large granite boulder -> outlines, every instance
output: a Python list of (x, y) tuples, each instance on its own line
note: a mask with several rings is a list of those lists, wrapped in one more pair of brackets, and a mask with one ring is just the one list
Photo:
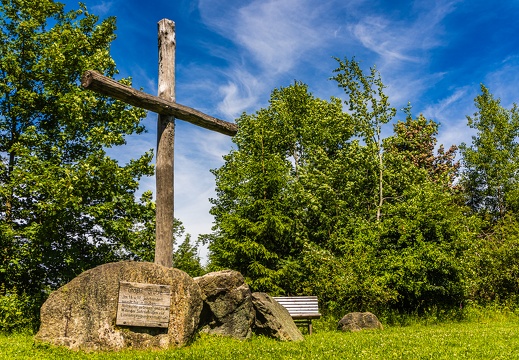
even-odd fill
[[(117, 350), (125, 348), (160, 348), (179, 347), (189, 342), (197, 330), (203, 304), (200, 289), (191, 277), (178, 269), (167, 268), (153, 263), (125, 261), (98, 266), (85, 272), (51, 294), (41, 309), (41, 325), (35, 339), (58, 345), (62, 345), (72, 349), (93, 350)], [(134, 326), (116, 326), (120, 282), (125, 282), (168, 285), (170, 289), (169, 322), (164, 324), (165, 328)], [(167, 306), (164, 314), (167, 318)]]
[(369, 312), (354, 312), (346, 315), (339, 321), (338, 326), (338, 330), (345, 331), (360, 331), (364, 329), (378, 329), (382, 330), (383, 326), (375, 315)]
[(301, 341), (305, 339), (287, 310), (269, 295), (265, 293), (254, 292), (256, 293), (252, 293), (252, 301), (256, 314), (254, 332), (259, 335), (263, 335), (283, 341)]
[(255, 317), (250, 288), (245, 282), (243, 277), (239, 272), (231, 270), (226, 270), (210, 273), (194, 279), (200, 288), (204, 299), (204, 306), (200, 321), (201, 331), (211, 334), (216, 334), (241, 339), (246, 339), (251, 337)]

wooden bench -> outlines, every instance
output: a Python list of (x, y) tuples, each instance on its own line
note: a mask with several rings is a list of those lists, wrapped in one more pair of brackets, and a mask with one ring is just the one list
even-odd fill
[(297, 325), (301, 325), (308, 326), (309, 334), (312, 334), (312, 319), (317, 319), (321, 317), (318, 308), (318, 301), (317, 296), (296, 296), (292, 297), (273, 297), (276, 301), (286, 308), (296, 324)]

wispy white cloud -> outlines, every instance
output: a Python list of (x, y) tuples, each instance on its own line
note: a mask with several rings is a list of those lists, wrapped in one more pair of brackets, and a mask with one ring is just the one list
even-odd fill
[(355, 22), (349, 26), (352, 35), (365, 47), (379, 55), (379, 62), (386, 63), (402, 62), (421, 63), (427, 62), (429, 51), (443, 44), (445, 40), (443, 38), (444, 34), (441, 24), (445, 17), (455, 9), (455, 1), (417, 1), (412, 8), (402, 9), (397, 14), (387, 13), (362, 16), (358, 15)]
[(383, 58), (385, 62), (399, 61), (420, 62), (419, 56), (409, 54), (411, 49), (405, 38), (408, 37), (401, 27), (399, 29), (395, 29), (392, 22), (385, 18), (380, 16), (372, 16), (361, 19), (357, 24), (350, 26), (350, 30), (354, 36), (358, 39), (363, 46), (377, 53)]
[(448, 45), (450, 41), (448, 37), (443, 24), (447, 16), (455, 10), (457, 1), (441, 1), (417, 1), (408, 3), (401, 7), (393, 7), (389, 10), (378, 3), (365, 2), (361, 5), (351, 9), (350, 18), (344, 24), (352, 39), (356, 41), (352, 46), (354, 54), (366, 67), (375, 65), (380, 72), (384, 83), (387, 87), (385, 91), (394, 107), (401, 108), (411, 101), (412, 105), (417, 103), (442, 80), (449, 75), (446, 71), (431, 71), (433, 55), (438, 49)]
[(99, 16), (104, 16), (109, 13), (112, 8), (113, 2), (111, 1), (102, 1), (90, 7), (89, 10), (93, 13)]
[[(445, 145), (465, 143), (470, 144), (476, 131), (468, 127), (466, 116), (472, 116), (477, 109), (474, 104), (475, 97), (480, 94), (479, 84), (475, 82), (453, 88), (452, 92), (446, 97), (435, 103), (429, 105), (423, 110), (423, 114), (427, 117), (441, 123), (439, 135), (439, 143), (444, 143)], [(510, 108), (514, 102), (518, 104), (517, 91), (516, 85), (519, 81), (519, 56), (513, 56), (505, 59), (500, 63), (491, 65), (494, 70), (487, 73), (484, 78), (484, 84), (496, 98), (501, 98), (501, 105), (506, 108)]]
[(519, 104), (519, 99), (517, 95), (517, 85), (519, 82), (519, 55), (508, 57), (498, 64), (495, 64), (495, 69), (487, 74), (484, 80), (484, 84), (494, 96), (500, 98), (503, 106), (510, 108), (514, 102)]
[[(346, 56), (360, 55), (372, 65), (376, 63), (390, 92), (394, 95), (391, 99), (397, 106), (412, 101), (442, 78), (443, 73), (432, 74), (428, 72), (430, 53), (447, 42), (441, 22), (455, 9), (456, 1), (417, 1), (408, 9), (400, 9), (398, 14), (378, 10), (379, 4), (361, 0), (346, 4), (341, 1), (319, 2), (312, 0), (255, 0), (240, 4), (221, 0), (199, 0), (199, 8), (204, 22), (235, 45), (235, 49), (219, 52), (230, 64), (224, 71), (226, 80), (218, 86), (218, 92), (222, 97), (217, 110), (229, 117), (236, 117), (241, 113), (265, 104), (265, 93), (280, 85), (281, 79), (295, 79), (308, 78), (307, 74), (324, 73), (321, 64), (326, 63), (331, 56), (339, 56), (346, 51)], [(322, 80), (331, 75), (327, 73)]]
[(256, 1), (239, 10), (239, 21), (234, 29), (234, 35), (239, 44), (246, 48), (257, 63), (267, 72), (273, 74), (282, 73), (292, 69), (304, 53), (320, 47), (322, 39), (317, 24), (323, 20), (320, 13), (314, 9), (311, 1), (291, 0), (280, 1), (276, 0)]
[(234, 119), (240, 116), (244, 111), (253, 109), (260, 101), (260, 94), (264, 94), (266, 90), (264, 84), (260, 82), (258, 78), (254, 76), (244, 69), (237, 68), (233, 72), (229, 71), (229, 80), (226, 85), (220, 86), (219, 91), (223, 98), (218, 107), (219, 111), (224, 114), (227, 118), (232, 118)]
[(461, 88), (457, 88), (451, 95), (446, 98), (441, 100), (434, 104), (428, 105), (423, 111), (423, 115), (428, 118), (431, 118), (438, 122), (445, 122), (451, 120), (450, 117), (455, 108), (457, 113), (461, 103), (468, 101), (467, 100), (467, 95), (471, 89), (468, 87), (463, 87)]
[(437, 145), (444, 145), (444, 148), (447, 149), (453, 145), (459, 146), (460, 144), (465, 143), (470, 145), (472, 141), (472, 136), (476, 134), (476, 131), (468, 127), (466, 119), (459, 119), (461, 120), (441, 124), (437, 138)]
[(383, 82), (388, 85), (384, 92), (389, 98), (389, 100), (393, 106), (400, 107), (407, 105), (410, 101), (411, 105), (412, 105), (419, 100), (421, 94), (426, 92), (437, 83), (442, 80), (445, 74), (443, 73), (423, 73), (417, 74), (416, 72), (406, 71), (385, 71), (389, 69), (385, 68), (381, 70), (380, 69)]
[[(215, 0), (199, 0), (199, 7), (203, 21), (213, 29), (231, 41), (236, 46), (232, 50), (228, 49), (224, 52), (213, 48), (213, 55), (218, 54), (227, 60), (229, 67), (224, 71), (226, 79), (223, 85), (219, 85), (218, 92), (223, 98), (218, 107), (219, 112), (234, 118), (244, 111), (255, 110), (266, 103), (267, 98), (265, 94), (275, 87), (280, 86), (280, 79), (288, 76), (296, 68), (300, 68), (301, 64), (312, 63), (310, 67), (303, 72), (316, 70), (311, 67), (319, 66), (316, 54), (328, 60), (331, 54), (321, 51), (331, 44), (336, 37), (339, 24), (327, 20), (333, 9), (332, 4), (320, 4), (312, 0), (271, 0), (263, 1), (257, 0), (238, 5), (234, 2)], [(296, 74), (292, 79), (298, 79), (302, 75)]]
[(245, 68), (233, 67), (222, 69), (218, 69), (214, 67), (189, 64), (183, 64), (177, 68), (177, 92), (176, 96), (178, 102), (188, 106), (194, 107), (201, 111), (212, 115), (221, 118), (226, 121), (233, 122), (244, 111), (253, 111), (261, 101), (261, 95), (265, 92), (264, 83), (258, 81), (257, 77), (248, 72)]
[(445, 98), (433, 104), (428, 105), (422, 112), (425, 117), (440, 123), (440, 127), (438, 137), (438, 144), (442, 144), (448, 147), (453, 144), (458, 145), (463, 142), (470, 143), (473, 132), (467, 125), (467, 121), (466, 116), (473, 112), (473, 98), (475, 95), (474, 87), (468, 85), (462, 87), (456, 88)]
[(304, 53), (321, 46), (323, 41), (323, 37), (319, 30), (323, 23), (323, 14), (312, 0), (281, 0), (252, 1), (242, 6), (236, 6), (236, 3), (211, 0), (201, 0), (200, 5), (201, 14), (205, 22), (223, 35), (235, 42), (239, 50), (246, 53), (246, 57), (261, 67), (261, 70), (270, 74), (278, 74), (292, 69)]

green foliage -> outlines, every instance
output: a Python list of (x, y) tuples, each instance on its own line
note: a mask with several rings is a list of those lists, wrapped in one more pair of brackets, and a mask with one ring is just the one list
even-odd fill
[(397, 292), (385, 286), (385, 279), (381, 277), (377, 259), (370, 245), (372, 239), (371, 234), (360, 234), (353, 242), (345, 237), (343, 245), (346, 250), (342, 255), (337, 255), (330, 251), (315, 246), (309, 246), (303, 254), (301, 262), (301, 276), (298, 280), (301, 285), (299, 291), (302, 295), (310, 293), (318, 296), (322, 310), (326, 313), (340, 316), (353, 311), (371, 311), (375, 312), (395, 302), (397, 297)]
[(517, 304), (519, 299), (519, 221), (514, 217), (507, 215), (494, 226), (492, 233), (489, 233), (472, 247), (467, 254), (467, 261), (470, 267), (468, 290), (468, 299), (472, 301), (485, 305), (496, 303), (510, 303)]
[[(204, 268), (201, 264), (198, 247), (199, 247), (199, 242), (191, 245), (191, 238), (189, 234), (186, 234), (184, 239), (174, 252), (173, 255), (173, 267), (181, 270), (193, 277), (201, 276), (205, 274), (206, 272)], [(177, 227), (175, 233), (175, 238), (178, 239), (183, 236), (185, 231), (183, 226), (177, 220)]]
[(441, 308), (457, 306), (464, 298), (464, 288), (465, 270), (460, 260), (473, 240), (477, 222), (474, 218), (466, 215), (467, 209), (456, 204), (455, 199), (439, 185), (429, 182), (425, 182), (413, 186), (406, 190), (400, 200), (388, 206), (377, 244), (377, 251), (388, 287), (398, 292), (397, 307), (403, 311), (423, 311), (434, 306)]
[[(471, 145), (461, 144), (463, 171), (459, 182), (455, 147), (437, 147), (438, 124), (421, 116), (412, 118), (410, 105), (405, 110), (406, 120), (394, 123), (393, 134), (383, 139), (383, 127), (396, 117), (377, 69), (372, 67), (366, 75), (356, 60), (340, 59), (333, 78), (345, 93), (346, 113), (341, 99), (322, 100), (313, 96), (302, 82), (273, 90), (268, 107), (238, 119), (239, 131), (233, 140), (237, 146), (214, 172), (218, 191), (211, 212), (215, 218), (214, 232), (201, 240), (209, 241), (210, 269), (232, 268), (241, 272), (254, 290), (276, 294), (317, 295), (327, 314), (367, 310), (398, 314), (421, 314), (439, 319), (466, 304), (516, 304), (519, 286), (519, 192), (516, 179), (519, 163), (519, 114), (516, 104), (508, 111), (482, 86), (482, 93), (474, 100), (478, 111), (467, 121), (476, 132)], [(33, 312), (50, 291), (92, 266), (122, 259), (153, 260), (155, 206), (149, 191), (137, 202), (134, 196), (140, 177), (153, 174), (151, 151), (123, 166), (107, 156), (104, 149), (125, 144), (125, 136), (145, 131), (139, 123), (145, 112), (80, 88), (80, 74), (91, 68), (111, 77), (118, 73), (108, 51), (115, 32), (115, 18), (100, 21), (81, 4), (78, 11), (64, 12), (64, 5), (50, 0), (38, 1), (2, 0), (0, 7), (0, 305), (0, 330), (14, 331), (34, 323)], [(198, 253), (199, 241), (193, 245), (188, 234), (172, 255), (175, 266), (195, 276), (204, 274)], [(180, 223), (175, 223), (177, 240), (185, 234)]]
[(369, 75), (364, 74), (359, 63), (353, 60), (345, 59), (343, 61), (336, 59), (339, 63), (339, 67), (333, 71), (337, 73), (332, 79), (337, 81), (339, 87), (343, 89), (348, 97), (345, 102), (353, 116), (355, 120), (355, 126), (356, 134), (362, 138), (366, 147), (374, 158), (374, 162), (377, 181), (375, 203), (377, 221), (379, 221), (382, 215), (382, 207), (384, 203), (386, 191), (384, 181), (385, 174), (384, 167), (384, 161), (382, 145), (382, 126), (392, 120), (396, 113), (396, 109), (391, 107), (388, 100), (388, 96), (384, 92), (385, 87), (382, 81), (380, 74), (375, 67), (370, 68)]
[(467, 117), (469, 127), (477, 130), (477, 134), (472, 137), (472, 145), (461, 144), (464, 168), (462, 182), (464, 187), (468, 203), (474, 210), (492, 222), (496, 222), (510, 212), (516, 214), (519, 210), (519, 193), (516, 176), (519, 170), (519, 145), (518, 141), (519, 131), (519, 110), (515, 104), (510, 110), (501, 107), (499, 99), (495, 99), (486, 87), (481, 84), (481, 94), (476, 97), (475, 104), (478, 111), (471, 117)]
[[(126, 209), (129, 220), (127, 224), (127, 228), (122, 227), (122, 230), (131, 234), (127, 239), (125, 246), (133, 255), (136, 260), (154, 262), (155, 252), (155, 203), (153, 199), (152, 191), (147, 191), (142, 194), (139, 203), (134, 203)], [(175, 219), (174, 227), (181, 227), (180, 221)], [(179, 236), (178, 232), (174, 232), (175, 239)]]
[[(386, 158), (390, 157), (392, 162), (400, 163), (402, 166), (397, 171), (407, 173), (404, 177), (410, 176), (409, 171), (414, 171), (416, 174), (416, 169), (423, 169), (430, 180), (436, 183), (440, 183), (451, 188), (456, 188), (454, 184), (458, 174), (459, 165), (459, 161), (455, 161), (457, 147), (453, 145), (446, 152), (442, 144), (440, 144), (437, 151), (437, 155), (434, 154), (434, 150), (437, 144), (436, 136), (438, 133), (439, 124), (431, 120), (428, 120), (422, 115), (415, 119), (412, 118), (410, 105), (405, 109), (407, 115), (405, 121), (398, 121), (394, 126), (394, 135), (384, 139), (384, 155)], [(414, 165), (411, 167), (407, 166), (410, 164)]]
[[(212, 267), (227, 267), (241, 271), (254, 289), (282, 293), (292, 289), (279, 287), (292, 258), (299, 257), (308, 235), (306, 223), (320, 221), (318, 198), (312, 195), (311, 190), (304, 187), (307, 163), (319, 166), (315, 159), (321, 152), (334, 154), (345, 144), (345, 140), (352, 132), (350, 118), (342, 112), (341, 103), (337, 98), (329, 102), (314, 98), (303, 84), (297, 83), (289, 87), (273, 90), (269, 107), (252, 115), (244, 115), (237, 121), (240, 129), (234, 140), (238, 148), (225, 157), (226, 162), (222, 168), (215, 170), (218, 199), (212, 199), (214, 206), (212, 210), (217, 226), (217, 230), (210, 245)], [(309, 197), (314, 197), (316, 202), (309, 205), (305, 200)]]
[(382, 81), (380, 74), (375, 67), (370, 68), (369, 75), (366, 75), (361, 68), (359, 63), (354, 59), (350, 60), (346, 58), (343, 60), (336, 58), (339, 64), (338, 68), (333, 71), (337, 74), (332, 79), (336, 81), (339, 87), (343, 89), (348, 97), (344, 102), (349, 106), (349, 109), (355, 119), (355, 132), (361, 136), (367, 145), (373, 144), (377, 153), (381, 150), (381, 126), (392, 120), (396, 113), (396, 109), (390, 106), (388, 97), (384, 92), (385, 87)]
[(64, 5), (50, 0), (35, 1), (3, 0), (0, 7), (0, 241), (2, 245), (0, 261), (0, 283), (10, 292), (16, 289), (21, 300), (24, 293), (41, 301), (49, 290), (61, 285), (85, 270), (100, 264), (121, 259), (145, 257), (143, 250), (153, 239), (149, 231), (149, 223), (154, 216), (150, 193), (145, 195), (140, 203), (133, 198), (140, 178), (154, 173), (150, 164), (153, 154), (149, 152), (123, 166), (106, 155), (105, 149), (125, 144), (125, 135), (140, 133), (145, 129), (139, 124), (146, 112), (106, 98), (80, 88), (80, 77), (85, 70), (94, 69), (108, 76), (116, 74), (115, 64), (109, 53), (111, 41), (115, 38), (115, 18), (100, 21), (81, 4), (79, 10), (64, 12)]
[(407, 188), (398, 201), (384, 206), (385, 216), (377, 224), (357, 220), (330, 238), (326, 249), (313, 245), (304, 250), (300, 264), (299, 293), (313, 293), (318, 295), (324, 309), (333, 313), (349, 311), (364, 311), (383, 312), (391, 309), (406, 313), (424, 314), (431, 308), (443, 309), (457, 307), (464, 300), (466, 287), (466, 264), (460, 261), (474, 240), (477, 219), (466, 216), (465, 208), (457, 205), (450, 194), (442, 191), (443, 187), (433, 182)]
[(344, 113), (338, 98), (328, 102), (314, 98), (302, 84), (274, 90), (268, 108), (239, 118), (240, 131), (235, 139), (238, 148), (225, 157), (226, 162), (222, 168), (215, 170), (218, 198), (212, 200), (216, 224), (210, 245), (212, 266), (218, 268), (228, 267), (242, 272), (253, 289), (273, 293), (317, 295), (324, 309), (332, 313), (349, 311), (393, 309), (405, 313), (425, 313), (428, 309), (458, 306), (465, 296), (465, 269), (460, 259), (473, 242), (477, 221), (461, 203), (454, 181), (458, 166), (454, 161), (456, 147), (434, 153), (438, 125), (422, 116), (413, 120), (408, 107), (406, 122), (396, 122), (393, 136), (382, 139), (382, 126), (394, 116), (379, 75), (374, 68), (365, 77), (356, 61), (345, 60), (336, 71), (335, 79), (347, 94), (351, 114)]
[(4, 284), (0, 284), (0, 333), (8, 333), (32, 330), (37, 323), (38, 323), (36, 310), (39, 310), (38, 301), (24, 293), (19, 295), (16, 289), (6, 291)]
[(507, 303), (517, 302), (519, 291), (519, 284), (517, 280), (519, 273), (519, 235), (518, 231), (519, 193), (517, 182), (517, 174), (519, 170), (519, 110), (515, 104), (509, 110), (504, 108), (485, 86), (481, 85), (481, 94), (476, 97), (475, 104), (477, 111), (472, 117), (467, 117), (469, 126), (477, 131), (470, 146), (466, 144), (461, 145), (464, 166), (461, 181), (467, 203), (480, 218), (482, 222), (481, 230), (478, 235), (479, 239), (470, 247), (465, 260), (468, 272), (468, 300), (486, 305), (495, 302)]

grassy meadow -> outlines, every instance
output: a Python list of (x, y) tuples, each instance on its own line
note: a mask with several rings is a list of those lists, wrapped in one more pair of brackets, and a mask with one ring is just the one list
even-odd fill
[(22, 334), (0, 335), (0, 359), (187, 359), (339, 359), (506, 359), (519, 359), (519, 316), (514, 314), (498, 315), (494, 314), (456, 322), (417, 321), (405, 326), (387, 326), (383, 331), (366, 331), (354, 333), (343, 333), (332, 330), (332, 321), (321, 320), (315, 323), (315, 332), (310, 336), (305, 334), (305, 341), (297, 343), (285, 343), (262, 337), (254, 337), (246, 342), (225, 338), (203, 335), (189, 346), (183, 348), (164, 351), (131, 351), (92, 353), (77, 352), (44, 344), (35, 343), (32, 336)]

